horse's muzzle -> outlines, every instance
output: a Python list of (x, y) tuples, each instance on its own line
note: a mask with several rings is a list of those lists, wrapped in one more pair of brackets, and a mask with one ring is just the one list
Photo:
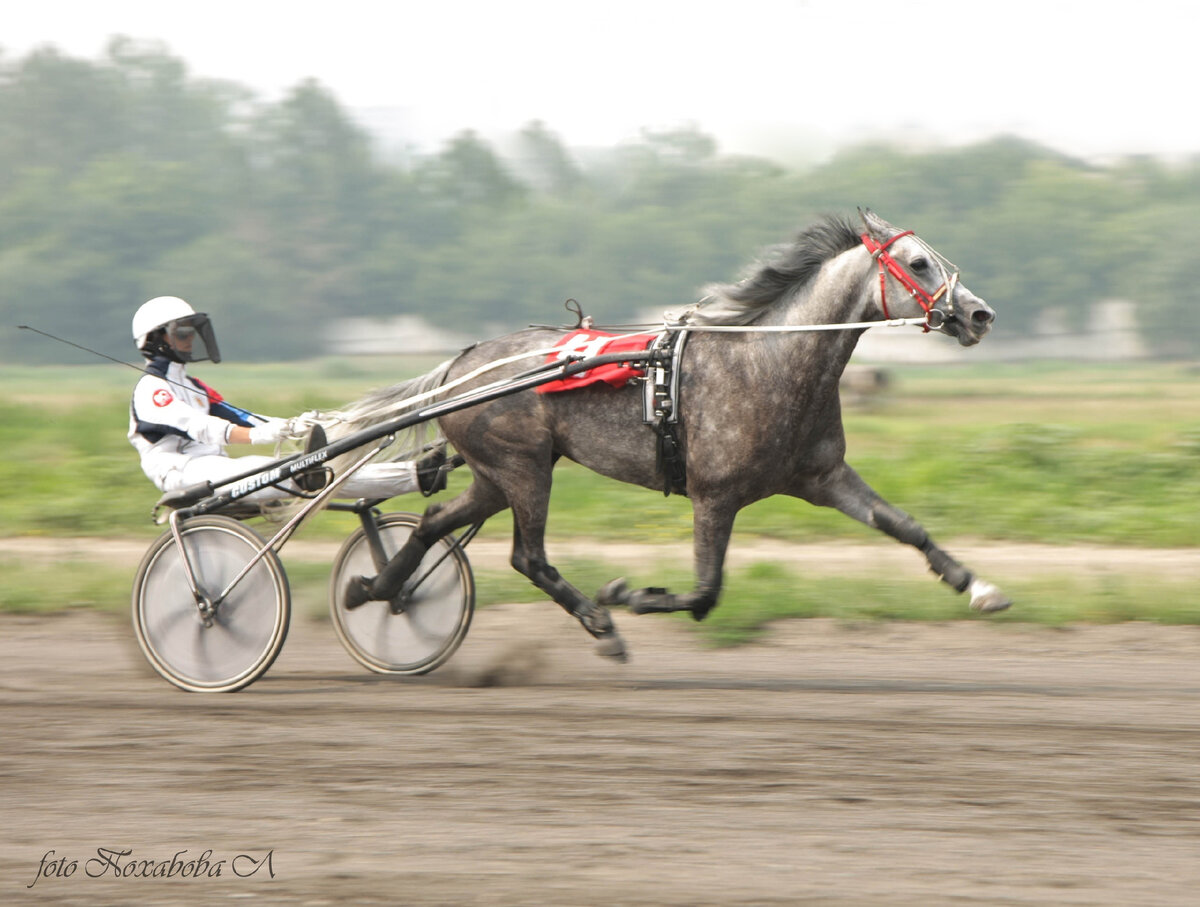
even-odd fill
[(990, 330), (995, 319), (995, 311), (983, 300), (968, 293), (956, 295), (952, 311), (936, 309), (930, 312), (930, 326), (956, 338), (961, 346), (972, 346), (978, 343)]

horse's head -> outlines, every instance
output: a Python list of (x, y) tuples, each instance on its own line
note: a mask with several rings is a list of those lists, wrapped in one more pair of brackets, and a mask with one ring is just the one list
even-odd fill
[(900, 230), (868, 210), (859, 209), (866, 231), (862, 234), (863, 242), (878, 265), (880, 277), (877, 293), (885, 318), (898, 318), (918, 315), (917, 307), (926, 314), (928, 330), (937, 330), (956, 338), (962, 346), (971, 346), (979, 342), (990, 330), (996, 316), (993, 309), (959, 282), (959, 271), (954, 265), (909, 231)]

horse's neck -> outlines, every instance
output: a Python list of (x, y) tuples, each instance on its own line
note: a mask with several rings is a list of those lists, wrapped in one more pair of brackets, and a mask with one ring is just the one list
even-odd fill
[(866, 321), (872, 306), (872, 300), (863, 253), (856, 249), (838, 256), (825, 264), (810, 282), (798, 290), (787, 303), (780, 307), (776, 320), (782, 324), (834, 324)]
[[(857, 323), (871, 319), (873, 305), (860, 256), (846, 253), (826, 265), (811, 282), (803, 287), (768, 320), (761, 322), (795, 326)], [(776, 349), (778, 355), (789, 357), (802, 350), (806, 359), (818, 359), (821, 369), (839, 376), (848, 361), (862, 333), (861, 328), (833, 331), (782, 333)]]

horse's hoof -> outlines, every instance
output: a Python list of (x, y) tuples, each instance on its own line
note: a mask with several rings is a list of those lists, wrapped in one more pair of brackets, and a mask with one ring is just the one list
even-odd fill
[(970, 608), (981, 613), (991, 613), (1001, 611), (1011, 606), (1012, 600), (998, 588), (989, 582), (976, 579), (971, 582), (969, 589), (971, 595)]
[(574, 614), (586, 631), (597, 639), (605, 638), (617, 632), (610, 613), (604, 605), (589, 604)]
[(625, 578), (618, 578), (609, 582), (598, 591), (595, 597), (597, 603), (603, 605), (623, 605), (628, 601), (629, 593)]
[(619, 663), (624, 663), (628, 660), (627, 651), (623, 639), (615, 632), (598, 638), (595, 650), (598, 655), (612, 660)]
[(343, 607), (347, 610), (354, 610), (373, 599), (371, 591), (372, 580), (360, 575), (350, 577), (343, 590)]

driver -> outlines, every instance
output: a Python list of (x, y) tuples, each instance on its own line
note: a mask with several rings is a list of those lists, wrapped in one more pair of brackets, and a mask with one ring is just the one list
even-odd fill
[[(133, 391), (128, 438), (141, 457), (142, 470), (160, 491), (169, 492), (207, 481), (215, 484), (259, 466), (276, 462), (274, 457), (252, 455), (230, 458), (224, 450), (227, 444), (274, 444), (291, 435), (293, 421), (253, 414), (227, 403), (214, 389), (186, 373), (186, 363), (206, 360), (221, 361), (210, 319), (178, 297), (160, 296), (143, 303), (132, 318), (132, 336), (148, 365)], [(361, 468), (338, 491), (342, 497), (386, 498), (419, 490), (428, 496), (445, 487), (444, 447), (439, 447), (418, 462), (370, 463)], [(256, 501), (290, 496), (285, 488), (268, 487), (248, 497)]]

